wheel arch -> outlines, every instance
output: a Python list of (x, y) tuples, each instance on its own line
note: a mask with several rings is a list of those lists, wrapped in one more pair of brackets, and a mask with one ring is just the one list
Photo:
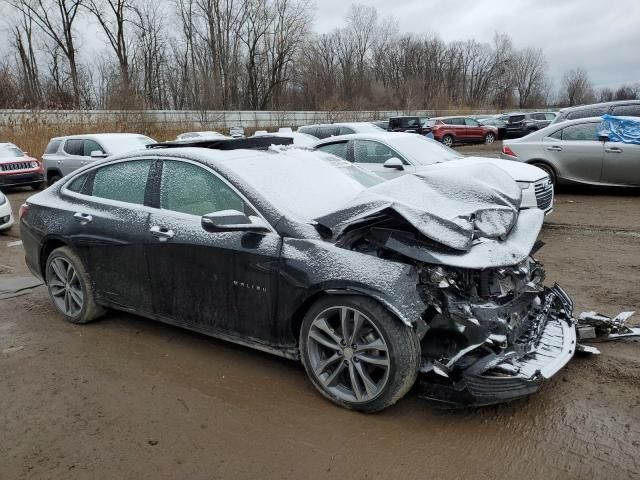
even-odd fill
[(65, 247), (73, 248), (70, 243), (67, 242), (56, 236), (51, 236), (43, 239), (40, 249), (39, 258), (39, 265), (40, 271), (44, 279), (46, 280), (46, 263), (48, 258), (51, 253), (58, 248)]
[(63, 176), (61, 171), (56, 167), (50, 167), (52, 168), (47, 168), (45, 176), (45, 180), (48, 182), (50, 181), (50, 177), (53, 175), (57, 175), (61, 177)]
[(350, 295), (360, 296), (369, 298), (375, 301), (388, 311), (396, 320), (411, 328), (416, 328), (416, 322), (411, 320), (404, 315), (391, 303), (375, 292), (365, 288), (353, 287), (339, 287), (333, 288), (329, 286), (324, 286), (311, 292), (298, 306), (291, 317), (291, 323), (292, 333), (295, 339), (298, 340), (303, 320), (306, 314), (316, 301), (329, 296)]

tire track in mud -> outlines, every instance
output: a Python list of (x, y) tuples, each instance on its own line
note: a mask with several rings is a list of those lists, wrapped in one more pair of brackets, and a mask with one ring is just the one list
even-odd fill
[(603, 233), (632, 238), (640, 238), (640, 231), (636, 230), (628, 229), (617, 227), (599, 226), (583, 224), (572, 224), (551, 222), (543, 224), (543, 229), (560, 230), (568, 230), (575, 231), (580, 233), (595, 234)]

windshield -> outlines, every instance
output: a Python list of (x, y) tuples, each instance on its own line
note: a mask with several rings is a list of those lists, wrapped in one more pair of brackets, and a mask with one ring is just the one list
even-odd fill
[(291, 213), (296, 218), (307, 221), (322, 216), (343, 206), (367, 188), (385, 181), (380, 177), (373, 175), (329, 154), (295, 149), (289, 149), (265, 158), (264, 155), (241, 158), (230, 161), (226, 164), (249, 185), (259, 192), (279, 210)]
[(143, 149), (149, 144), (157, 143), (156, 141), (149, 137), (141, 135), (135, 136), (121, 136), (110, 138), (101, 138), (99, 139), (107, 148), (111, 154), (118, 154)]
[(7, 158), (24, 157), (24, 153), (18, 148), (14, 146), (3, 145), (5, 146), (0, 146), (0, 158)]
[(389, 144), (398, 150), (399, 153), (406, 155), (421, 165), (429, 165), (464, 158), (458, 152), (436, 141), (417, 134), (399, 135), (389, 138)]

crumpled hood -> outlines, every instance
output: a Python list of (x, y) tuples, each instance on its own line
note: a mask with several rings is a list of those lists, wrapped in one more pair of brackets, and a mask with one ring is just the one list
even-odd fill
[(451, 166), (445, 169), (432, 169), (414, 174), (405, 175), (365, 190), (341, 209), (317, 219), (319, 223), (331, 229), (337, 242), (345, 230), (371, 217), (388, 210), (400, 216), (427, 238), (455, 250), (469, 251), (476, 239), (505, 239), (517, 221), (521, 200), (521, 189), (504, 170), (486, 163), (460, 166)]

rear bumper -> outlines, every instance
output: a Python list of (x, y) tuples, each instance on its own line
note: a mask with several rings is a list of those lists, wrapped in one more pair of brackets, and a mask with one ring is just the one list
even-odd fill
[(573, 306), (570, 299), (558, 285), (546, 290), (544, 306), (536, 318), (530, 331), (504, 352), (485, 356), (463, 371), (457, 381), (447, 384), (420, 381), (420, 397), (449, 406), (482, 406), (512, 401), (529, 395), (536, 392), (545, 380), (552, 378), (572, 359), (576, 349), (576, 333), (575, 324), (571, 316)]

